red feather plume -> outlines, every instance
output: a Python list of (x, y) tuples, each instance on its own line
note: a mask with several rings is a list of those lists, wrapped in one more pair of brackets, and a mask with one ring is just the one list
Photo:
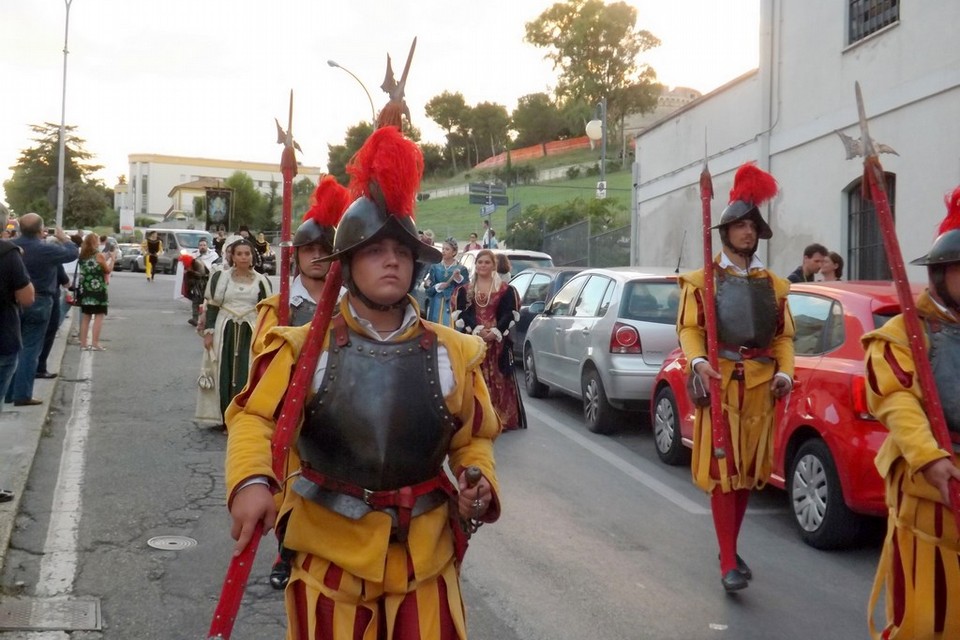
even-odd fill
[(338, 225), (342, 215), (351, 202), (350, 194), (346, 187), (339, 184), (333, 176), (327, 175), (320, 181), (311, 198), (311, 204), (302, 221), (312, 220), (321, 225), (334, 227)]
[(179, 256), (179, 261), (183, 264), (184, 268), (188, 270), (192, 267), (194, 261), (194, 257), (189, 254), (184, 253)]
[(945, 198), (945, 202), (947, 207), (947, 215), (941, 223), (939, 229), (939, 235), (948, 231), (960, 228), (960, 187), (957, 187), (950, 195)]
[(752, 163), (744, 163), (737, 171), (734, 177), (733, 187), (730, 192), (730, 202), (741, 201), (748, 202), (755, 206), (758, 206), (777, 195), (778, 186), (774, 176), (762, 170)]
[(358, 151), (347, 167), (347, 172), (351, 175), (350, 192), (353, 197), (367, 196), (372, 197), (371, 185), (375, 184), (377, 189), (382, 193), (387, 210), (390, 214), (413, 218), (415, 201), (423, 171), (423, 158), (419, 148), (415, 143), (404, 137), (400, 131), (393, 127), (384, 127), (375, 131)]

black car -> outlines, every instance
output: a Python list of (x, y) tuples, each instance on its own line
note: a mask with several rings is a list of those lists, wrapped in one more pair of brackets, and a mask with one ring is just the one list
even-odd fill
[(516, 289), (520, 299), (520, 318), (513, 330), (513, 349), (516, 362), (522, 362), (522, 350), (527, 330), (534, 316), (529, 310), (531, 305), (536, 302), (548, 302), (561, 287), (576, 274), (584, 270), (584, 267), (531, 267), (520, 272), (510, 280), (510, 284)]

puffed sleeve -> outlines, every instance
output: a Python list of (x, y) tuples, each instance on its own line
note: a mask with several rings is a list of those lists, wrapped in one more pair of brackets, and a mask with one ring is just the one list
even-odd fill
[(704, 292), (703, 285), (703, 269), (690, 273), (681, 275), (678, 282), (681, 289), (680, 303), (677, 318), (677, 329), (680, 345), (688, 363), (699, 357), (707, 357), (705, 322), (702, 297)]
[(906, 460), (911, 474), (915, 474), (928, 463), (952, 455), (938, 446), (923, 406), (923, 395), (918, 383), (902, 317), (898, 316), (890, 321), (883, 329), (865, 335), (863, 341), (866, 354), (867, 396), (868, 406), (871, 412), (889, 431), (897, 452), (885, 451), (885, 446), (878, 455), (877, 462), (880, 473), (884, 476), (899, 454)]
[(279, 322), (278, 308), (279, 302), (279, 293), (259, 302), (257, 306), (258, 316), (256, 324), (253, 333), (253, 339), (251, 345), (252, 354), (256, 356), (263, 352), (265, 345), (266, 337), (270, 330), (277, 326)]

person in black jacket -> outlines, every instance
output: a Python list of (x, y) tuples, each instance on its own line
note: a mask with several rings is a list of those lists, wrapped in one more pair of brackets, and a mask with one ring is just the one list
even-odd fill
[(804, 250), (802, 264), (795, 269), (792, 273), (787, 276), (787, 280), (792, 283), (807, 282), (814, 282), (814, 277), (819, 271), (823, 260), (829, 253), (828, 249), (820, 243), (814, 243), (807, 246)]

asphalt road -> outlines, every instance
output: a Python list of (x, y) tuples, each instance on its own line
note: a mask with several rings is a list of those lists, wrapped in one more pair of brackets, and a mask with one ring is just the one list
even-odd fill
[[(554, 395), (544, 400), (526, 399), (530, 429), (504, 434), (495, 445), (505, 510), (499, 523), (482, 527), (472, 542), (462, 574), (472, 640), (721, 639), (867, 638), (866, 605), (880, 544), (874, 536), (857, 549), (827, 553), (805, 546), (794, 532), (783, 492), (769, 489), (754, 496), (742, 533), (740, 550), (755, 572), (750, 589), (730, 597), (720, 586), (715, 543), (707, 498), (691, 484), (688, 469), (664, 467), (657, 459), (649, 429), (641, 420), (613, 436), (592, 435), (584, 428), (577, 401)], [(0, 584), (5, 595), (43, 600), (66, 597), (99, 603), (102, 625), (100, 631), (0, 632), (0, 639), (196, 640), (205, 636), (231, 550), (223, 484), (224, 435), (192, 424), (201, 342), (188, 323), (189, 302), (175, 299), (171, 275), (146, 283), (143, 274), (117, 273), (110, 284), (111, 308), (102, 334), (106, 352), (89, 354), (70, 347), (64, 359), (48, 430), (40, 446)], [(243, 640), (284, 637), (282, 598), (266, 582), (275, 547), (269, 536), (261, 547), (233, 638)], [(156, 536), (183, 536), (185, 546), (157, 550), (146, 543)]]

